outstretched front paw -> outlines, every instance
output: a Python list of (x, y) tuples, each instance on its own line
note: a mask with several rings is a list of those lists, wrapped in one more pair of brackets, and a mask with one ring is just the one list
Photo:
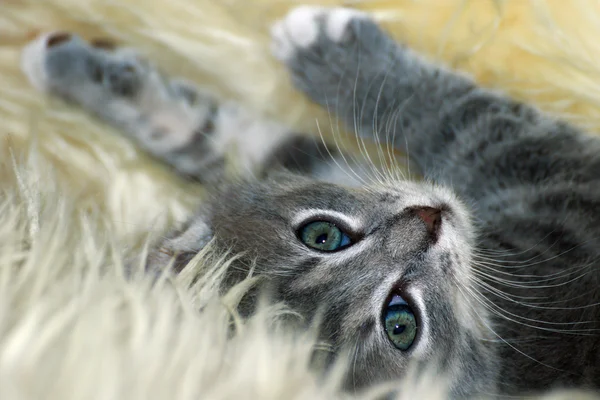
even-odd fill
[(328, 47), (334, 48), (351, 42), (354, 31), (361, 22), (369, 22), (368, 14), (349, 8), (329, 8), (314, 6), (301, 6), (294, 9), (283, 19), (274, 24), (272, 28), (272, 49), (274, 56), (283, 62), (290, 62), (301, 53), (305, 51), (316, 51), (321, 50), (326, 52)]
[(132, 138), (145, 150), (175, 167), (180, 173), (204, 180), (209, 180), (223, 172), (223, 146), (215, 145), (223, 136), (219, 119), (222, 113), (219, 102), (210, 93), (200, 90), (180, 79), (168, 77), (132, 49), (116, 47), (110, 40), (102, 39), (88, 42), (73, 33), (63, 32), (52, 32), (40, 36), (26, 46), (22, 55), (22, 68), (32, 84), (38, 90), (61, 98), (81, 107)]
[(117, 47), (108, 39), (87, 42), (75, 34), (64, 32), (53, 32), (41, 36), (33, 41), (24, 49), (22, 57), (22, 68), (32, 84), (38, 90), (61, 98), (79, 106), (133, 139), (147, 152), (174, 167), (180, 174), (192, 177), (203, 182), (213, 182), (221, 179), (225, 171), (225, 158), (228, 153), (243, 172), (254, 171), (267, 156), (273, 147), (286, 137), (289, 129), (269, 121), (231, 101), (221, 101), (213, 93), (199, 88), (183, 79), (169, 76), (153, 66), (151, 61), (142, 57), (134, 49)]
[(97, 101), (111, 96), (116, 98), (133, 99), (138, 96), (144, 83), (146, 68), (143, 62), (130, 49), (116, 49), (113, 43), (104, 39), (88, 43), (76, 35), (66, 32), (58, 32), (44, 34), (32, 42), (24, 49), (22, 59), (22, 68), (32, 84), (40, 91), (49, 92), (84, 105), (91, 101)]
[(394, 54), (397, 44), (385, 34), (368, 14), (354, 9), (301, 6), (292, 10), (272, 27), (272, 51), (274, 56), (286, 65), (290, 72), (292, 80), (297, 87), (315, 101), (325, 106), (336, 106), (339, 96), (352, 94), (357, 82), (380, 75), (389, 66), (390, 54)]

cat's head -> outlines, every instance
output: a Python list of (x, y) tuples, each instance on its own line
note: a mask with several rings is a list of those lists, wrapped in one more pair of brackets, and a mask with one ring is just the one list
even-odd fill
[[(453, 392), (458, 395), (490, 390), (495, 375), (493, 353), (488, 342), (490, 330), (485, 309), (473, 296), (471, 260), (474, 243), (474, 231), (465, 208), (450, 191), (420, 183), (405, 182), (361, 188), (349, 188), (282, 174), (262, 182), (241, 183), (228, 186), (207, 203), (199, 217), (184, 231), (162, 244), (171, 253), (178, 253), (180, 262), (190, 259), (213, 236), (217, 245), (244, 254), (228, 276), (228, 285), (245, 278), (251, 265), (255, 266), (254, 274), (263, 276), (272, 298), (282, 301), (301, 314), (307, 323), (318, 317), (321, 336), (337, 354), (341, 352), (349, 356), (348, 387), (353, 388), (403, 376), (410, 362), (437, 369), (451, 382)], [(166, 264), (166, 258), (153, 261)]]

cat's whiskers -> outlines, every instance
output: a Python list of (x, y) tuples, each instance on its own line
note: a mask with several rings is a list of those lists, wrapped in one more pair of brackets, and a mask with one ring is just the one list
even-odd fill
[[(372, 135), (375, 142), (379, 158), (380, 166), (383, 170), (383, 180), (388, 183), (407, 179), (398, 163), (398, 159), (394, 152), (394, 145), (397, 125), (397, 120), (402, 110), (402, 106), (395, 108), (394, 104), (386, 105), (389, 108), (380, 113), (381, 100), (383, 97), (383, 91), (389, 75), (393, 68), (393, 64), (381, 72), (384, 76), (380, 83), (375, 101), (375, 110), (373, 114), (371, 130), (376, 135)], [(361, 152), (363, 151), (364, 143), (362, 136), (357, 128), (357, 120), (362, 122), (362, 115), (364, 115), (364, 109), (369, 99), (364, 98), (362, 104), (360, 114), (354, 113), (355, 133), (363, 145)], [(383, 130), (386, 134), (385, 141), (385, 148), (387, 155), (383, 153), (383, 147), (381, 143), (380, 136), (382, 132), (379, 125), (379, 115), (385, 115), (390, 111), (390, 116), (385, 118), (385, 125)], [(356, 80), (358, 77), (358, 71), (353, 92), (354, 94), (354, 104), (357, 104), (356, 99)], [(391, 141), (390, 139), (390, 132), (394, 133)], [(371, 82), (367, 87), (371, 89)], [(374, 80), (380, 76), (371, 78)], [(408, 179), (410, 179), (410, 169)], [(405, 100), (404, 104), (408, 104)]]
[[(513, 283), (520, 284), (531, 288), (530, 284), (536, 284), (561, 279), (581, 270), (588, 268), (593, 263), (588, 263), (567, 268), (559, 272), (543, 275), (545, 274), (532, 274), (534, 275), (519, 274), (512, 272), (502, 271), (498, 269), (488, 266), (477, 261), (473, 261), (473, 265), (474, 267), (473, 272), (493, 280), (499, 283), (503, 283), (508, 285)], [(493, 274), (497, 274), (515, 278), (515, 280), (503, 278)], [(527, 281), (523, 281), (523, 279), (530, 279)], [(508, 267), (498, 267), (501, 268), (510, 268)]]
[[(370, 182), (366, 180), (363, 174), (368, 175), (367, 171), (365, 171), (364, 166), (360, 163), (356, 162), (356, 159), (352, 153), (346, 151), (340, 144), (340, 140), (343, 140), (340, 133), (341, 131), (339, 124), (340, 123), (339, 119), (335, 116), (336, 112), (332, 112), (331, 109), (329, 99), (326, 98), (325, 105), (332, 135), (333, 143), (339, 155), (347, 166), (344, 168), (339, 164), (338, 160), (334, 157), (329, 149), (332, 145), (324, 136), (318, 120), (316, 121), (318, 133), (323, 144), (328, 153), (329, 158), (334, 162), (337, 167), (346, 173), (346, 175), (352, 179), (352, 176), (347, 171), (347, 170), (360, 182), (365, 186), (368, 186)], [(338, 84), (336, 98), (339, 97), (339, 93), (341, 82)], [(357, 173), (354, 169), (356, 167), (360, 168), (361, 173)], [(348, 161), (348, 157), (355, 165)]]
[[(564, 323), (558, 323), (545, 321), (541, 321), (529, 318), (522, 317), (513, 313), (511, 313), (494, 303), (476, 290), (457, 283), (458, 290), (465, 296), (465, 292), (468, 294), (467, 301), (473, 300), (479, 304), (490, 313), (490, 315), (512, 322), (516, 324), (547, 332), (575, 335), (591, 335), (594, 330), (590, 329), (569, 330), (565, 329), (547, 327), (529, 324), (529, 322), (551, 325), (572, 325), (579, 324), (581, 321)], [(504, 342), (505, 339), (499, 336), (491, 327), (489, 322), (485, 322), (485, 326), (496, 336)], [(476, 309), (472, 310), (479, 315)], [(521, 321), (523, 320), (528, 322)]]
[[(497, 257), (502, 256), (519, 256), (527, 253), (533, 250), (538, 246), (543, 243), (546, 239), (556, 232), (555, 228), (548, 233), (544, 236), (539, 239), (536, 243), (523, 250), (515, 252), (507, 249), (500, 249), (486, 248), (481, 246), (477, 246), (472, 253), (476, 256), (478, 255), (484, 258), (487, 258), (493, 256)], [(526, 263), (533, 259), (541, 256), (547, 252), (553, 245), (550, 245), (542, 252), (535, 255), (531, 258), (526, 260), (519, 260), (514, 262), (521, 263)], [(499, 262), (504, 262), (501, 260), (496, 260)], [(492, 257), (491, 259), (493, 262), (494, 260)], [(587, 241), (582, 242), (586, 243)], [(578, 246), (573, 247), (577, 248)]]
[[(400, 166), (397, 155), (395, 153), (396, 146), (395, 145), (397, 129), (403, 129), (403, 127), (398, 125), (398, 120), (405, 106), (410, 100), (413, 97), (411, 96), (395, 109), (388, 121), (388, 125), (386, 128), (386, 145), (390, 161), (394, 167), (395, 171), (399, 174), (400, 178), (406, 180), (412, 180), (410, 165), (410, 156), (407, 143), (405, 143), (406, 155), (405, 159), (407, 171), (407, 176), (404, 175), (403, 168)], [(391, 140), (389, 137), (390, 130), (392, 134)], [(406, 135), (404, 135), (405, 142), (408, 140)]]
[(568, 327), (583, 324), (594, 324), (598, 321), (581, 321), (569, 322), (555, 323), (548, 321), (526, 318), (514, 313), (509, 312), (496, 304), (484, 298), (482, 298), (481, 304), (485, 303), (485, 308), (493, 315), (507, 321), (529, 328), (542, 331), (579, 336), (597, 336), (600, 331), (599, 329), (592, 328), (586, 329), (568, 329), (554, 328), (543, 326), (541, 325), (558, 325)]
[[(362, 186), (368, 189), (372, 181), (364, 179), (367, 178), (372, 179), (364, 167), (365, 167), (362, 163), (356, 162), (354, 156), (347, 154), (340, 144), (334, 133), (333, 143), (338, 151), (338, 153), (345, 165), (344, 168), (328, 148), (332, 146), (330, 142), (326, 147), (329, 157), (342, 172), (352, 180), (355, 179), (360, 182)], [(326, 143), (321, 129), (317, 120), (317, 127), (321, 140)], [(360, 172), (356, 172), (354, 168), (360, 168)], [(351, 163), (354, 162), (354, 165)]]
[[(540, 361), (516, 347), (496, 332), (491, 325), (488, 318), (481, 316), (479, 312), (473, 307), (473, 311), (480, 319), (482, 323), (491, 334), (498, 338), (499, 341), (505, 344), (517, 352), (540, 365), (559, 371), (564, 371), (560, 369), (547, 364)], [(489, 309), (487, 305), (480, 298), (479, 294), (468, 287), (455, 280), (456, 286), (458, 290), (464, 297), (468, 304), (470, 304), (470, 300), (474, 300), (480, 304), (486, 309)], [(465, 293), (465, 290), (469, 295), (468, 297)], [(494, 314), (494, 310), (490, 310), (490, 311)]]
[[(523, 302), (515, 300), (515, 298), (532, 299), (545, 299), (549, 298), (548, 296), (544, 297), (522, 297), (509, 294), (484, 282), (480, 281), (473, 283), (478, 286), (482, 286), (485, 290), (498, 296), (499, 297), (516, 304), (531, 308), (541, 309), (564, 310), (575, 310), (589, 308), (598, 306), (600, 303), (595, 303), (582, 306), (572, 307), (552, 307), (536, 304)], [(561, 302), (568, 301), (572, 299), (563, 299)], [(552, 302), (542, 304), (553, 304)]]
[[(393, 110), (388, 118), (385, 129), (386, 135), (386, 147), (390, 164), (393, 169), (392, 177), (399, 180), (412, 180), (410, 165), (410, 156), (408, 143), (405, 144), (406, 157), (403, 158), (406, 163), (407, 175), (404, 174), (404, 170), (400, 164), (398, 159), (398, 155), (394, 152), (398, 147), (396, 144), (396, 139), (397, 129), (403, 129), (402, 124), (399, 124), (398, 121), (404, 108), (412, 100), (413, 96), (412, 94), (399, 105), (397, 106), (393, 104), (388, 107)], [(374, 137), (379, 138), (379, 131), (376, 129), (377, 134)], [(391, 68), (386, 69), (386, 75), (389, 73)], [(408, 140), (406, 135), (403, 134), (405, 142)], [(392, 131), (392, 137), (388, 136)]]
[[(369, 171), (365, 170), (365, 167), (371, 167), (371, 164), (359, 162), (351, 152), (346, 152), (345, 150), (340, 144), (343, 139), (340, 134), (341, 130), (339, 126), (339, 120), (330, 109), (329, 101), (326, 101), (326, 106), (330, 127), (332, 134), (333, 144), (338, 152), (339, 157), (341, 157), (346, 167), (341, 166), (337, 158), (331, 153), (330, 148), (332, 145), (331, 141), (326, 140), (318, 120), (316, 122), (318, 134), (328, 154), (327, 155), (341, 171), (342, 171), (352, 180), (356, 179), (358, 181), (367, 189), (374, 179), (376, 178), (369, 175)], [(354, 168), (359, 168), (361, 173), (357, 173)], [(365, 177), (371, 179), (365, 181)], [(336, 124), (335, 128), (333, 121), (335, 121)], [(348, 162), (349, 158), (352, 162)]]
[(548, 299), (548, 296), (523, 296), (517, 295), (503, 291), (503, 290), (496, 287), (483, 280), (480, 276), (474, 276), (475, 283), (483, 285), (490, 290), (512, 299), (531, 300), (539, 300)]
[[(515, 282), (509, 280), (501, 279), (494, 274), (499, 274), (513, 276), (518, 279), (521, 286), (526, 289), (537, 288), (529, 284), (552, 281), (572, 274), (577, 271), (584, 270), (593, 265), (593, 260), (586, 264), (573, 266), (555, 273), (544, 275), (538, 273), (530, 275), (519, 274), (509, 271), (501, 270), (506, 268), (511, 269), (516, 269), (528, 266), (536, 265), (537, 263), (530, 263), (523, 266), (519, 266), (486, 264), (476, 260), (477, 256), (473, 254), (473, 271), (475, 275), (473, 278), (477, 278), (480, 283), (488, 285), (484, 280), (485, 279), (507, 286), (506, 282)], [(493, 289), (502, 293), (508, 298), (529, 299), (547, 299), (547, 296), (538, 297), (528, 296), (520, 296), (513, 294), (507, 293), (494, 286)], [(563, 303), (577, 299), (581, 297), (585, 297), (585, 293), (571, 298), (545, 302), (546, 305), (553, 304)], [(539, 254), (527, 260), (521, 261), (516, 261), (515, 263), (530, 261), (540, 256)], [(535, 280), (523, 281), (523, 278), (530, 278)], [(490, 271), (490, 274), (484, 273), (481, 269)], [(582, 274), (574, 279), (582, 278), (586, 274)], [(580, 308), (592, 307), (594, 305), (589, 305)], [(538, 288), (547, 288), (547, 286), (538, 286)], [(527, 305), (527, 303), (521, 303), (519, 304)], [(535, 279), (537, 278), (546, 278), (544, 279)], [(538, 307), (540, 305), (532, 305)]]
[[(506, 292), (498, 287), (497, 285), (493, 285), (489, 282), (497, 282), (487, 276), (482, 276), (479, 274), (474, 274), (472, 278), (476, 283), (483, 285), (496, 293), (500, 293), (506, 296), (511, 299), (535, 300), (537, 299), (541, 300), (550, 299), (552, 298), (549, 296), (520, 296), (513, 293)], [(526, 290), (531, 290), (532, 287), (524, 285), (519, 288)], [(549, 302), (545, 304), (550, 304), (553, 302)]]
[[(464, 295), (463, 289), (471, 296), (469, 297), (480, 304), (493, 315), (505, 320), (524, 326), (539, 330), (557, 333), (561, 333), (577, 335), (590, 335), (597, 334), (600, 330), (591, 328), (589, 329), (564, 329), (552, 328), (531, 324), (533, 323), (547, 325), (573, 326), (573, 325), (597, 323), (597, 321), (552, 322), (540, 320), (532, 318), (528, 318), (511, 312), (503, 308), (489, 299), (480, 292), (472, 287), (468, 287), (455, 280), (456, 285), (459, 290)], [(488, 288), (482, 286), (475, 276), (469, 279), (474, 287), (481, 286), (486, 292)]]
[[(493, 263), (499, 263), (495, 265), (501, 266), (500, 262), (501, 263), (525, 264), (534, 259), (539, 258), (551, 250), (551, 249), (555, 243), (549, 245), (545, 250), (539, 253), (528, 259), (515, 261), (509, 260), (506, 261), (493, 258), (486, 256), (479, 250), (474, 252), (474, 257), (480, 258), (488, 262)], [(573, 251), (586, 244), (596, 241), (599, 237), (593, 237), (588, 240), (581, 242), (574, 246), (568, 249), (549, 258), (539, 261), (538, 264), (541, 263), (546, 262), (565, 255), (572, 251)], [(538, 243), (523, 251), (518, 253), (506, 255), (508, 256), (521, 255), (533, 250), (533, 249), (543, 241), (543, 239), (538, 242)], [(528, 264), (527, 266), (536, 265), (534, 264)], [(476, 254), (480, 251), (480, 254)]]
[[(360, 166), (361, 171), (366, 174), (369, 179), (368, 183), (364, 186), (368, 186), (377, 180), (377, 171), (373, 168), (373, 164), (369, 162), (362, 162), (353, 155), (353, 152), (350, 152), (351, 159), (355, 164), (356, 166)], [(341, 137), (341, 132), (343, 131), (340, 127), (340, 119), (335, 115), (340, 115), (340, 110), (336, 109), (334, 113), (330, 112), (329, 103), (327, 106), (328, 116), (331, 121), (335, 120), (336, 125), (334, 130), (332, 129), (336, 147), (340, 153), (344, 154), (343, 150), (340, 146), (335, 136), (338, 135), (343, 140)], [(343, 85), (343, 80), (340, 79), (337, 86), (336, 93), (336, 99), (335, 104), (340, 104), (340, 91)], [(358, 135), (356, 120), (354, 120), (354, 128), (352, 131), (354, 135)], [(368, 161), (364, 157), (361, 148), (361, 155), (364, 161)], [(345, 163), (351, 168), (353, 167), (347, 162)], [(370, 171), (364, 169), (368, 167)]]
[(360, 122), (364, 113), (365, 101), (363, 101), (360, 111), (356, 110), (357, 98), (356, 90), (358, 86), (357, 81), (360, 74), (360, 65), (359, 65), (354, 79), (353, 92), (352, 97), (353, 95), (353, 130), (357, 145), (363, 158), (371, 168), (375, 178), (379, 184), (385, 184), (380, 170), (372, 160), (367, 150), (363, 137), (360, 133), (362, 131)]
[[(377, 134), (373, 135), (375, 141), (377, 152), (379, 159), (379, 164), (383, 170), (384, 178), (385, 180), (389, 180), (389, 178), (396, 179), (394, 175), (394, 164), (391, 158), (386, 158), (380, 139), (379, 114), (380, 102), (382, 98), (382, 92), (388, 77), (389, 69), (385, 71), (385, 75), (380, 85), (375, 102), (375, 118), (373, 118), (371, 130)], [(364, 108), (367, 103), (367, 99), (363, 99), (363, 108), (360, 113), (364, 112)], [(389, 127), (389, 118), (385, 125), (385, 132)], [(389, 136), (386, 140), (386, 144), (389, 150)], [(383, 110), (383, 115), (387, 110)], [(389, 161), (391, 165), (387, 165)]]

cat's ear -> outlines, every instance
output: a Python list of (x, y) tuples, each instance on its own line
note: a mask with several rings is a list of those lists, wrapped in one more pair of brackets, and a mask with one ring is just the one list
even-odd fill
[(199, 214), (190, 220), (186, 226), (172, 233), (155, 247), (151, 251), (148, 256), (146, 266), (147, 271), (159, 273), (164, 272), (166, 268), (170, 268), (171, 272), (179, 273), (198, 252), (199, 252), (213, 239), (213, 231), (209, 224), (206, 214)]

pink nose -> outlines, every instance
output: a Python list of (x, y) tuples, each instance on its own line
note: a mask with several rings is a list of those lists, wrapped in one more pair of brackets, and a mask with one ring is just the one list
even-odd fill
[(442, 221), (442, 212), (440, 209), (424, 206), (426, 207), (417, 207), (413, 209), (415, 215), (419, 217), (425, 224), (427, 230), (429, 234), (434, 241), (437, 239)]

